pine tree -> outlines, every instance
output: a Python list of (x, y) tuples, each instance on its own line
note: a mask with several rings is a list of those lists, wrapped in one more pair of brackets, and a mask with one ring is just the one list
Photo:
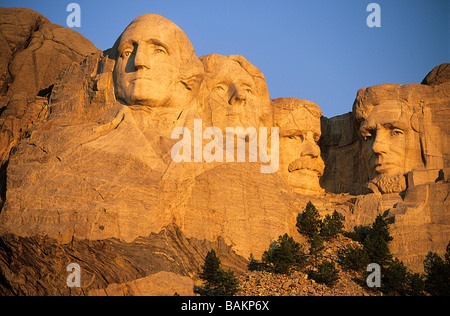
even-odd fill
[(350, 245), (339, 252), (339, 258), (341, 266), (345, 269), (356, 271), (364, 271), (370, 262), (369, 257), (365, 249), (358, 246)]
[(262, 259), (264, 265), (270, 270), (276, 273), (288, 274), (292, 268), (299, 268), (303, 267), (306, 263), (306, 257), (302, 250), (302, 246), (298, 243), (291, 237), (287, 234), (279, 236), (277, 242), (275, 242), (270, 245), (269, 250), (264, 252)]
[(239, 291), (239, 282), (237, 278), (235, 276), (233, 271), (229, 270), (226, 271), (222, 270), (220, 274), (220, 281), (219, 283), (214, 290), (214, 295), (219, 296), (231, 296), (236, 295)]
[(320, 215), (318, 211), (311, 201), (309, 201), (306, 206), (305, 211), (298, 215), (297, 220), (297, 228), (300, 234), (307, 236), (308, 238), (312, 238), (313, 234), (318, 233), (321, 224), (321, 220)]
[(450, 296), (450, 241), (443, 259), (437, 253), (431, 252), (428, 253), (424, 261), (424, 269), (426, 274), (425, 279), (425, 285), (426, 291), (432, 295), (439, 296)]
[(323, 283), (330, 287), (331, 287), (337, 283), (340, 278), (339, 275), (339, 271), (335, 266), (334, 262), (324, 259), (318, 266), (316, 271), (312, 273), (312, 276), (315, 281), (319, 283)]
[(382, 267), (386, 267), (392, 260), (392, 255), (390, 252), (388, 245), (385, 240), (378, 236), (373, 236), (371, 237), (367, 237), (364, 242), (364, 247), (370, 259), (370, 262), (377, 263)]
[(388, 268), (384, 270), (384, 274), (382, 278), (382, 283), (383, 285), (381, 290), (386, 294), (391, 295), (406, 295), (408, 282), (408, 274), (407, 267), (400, 261), (396, 258), (393, 262), (391, 262)]
[(208, 252), (206, 256), (204, 265), (202, 267), (202, 273), (198, 276), (205, 281), (208, 288), (212, 288), (216, 286), (220, 283), (221, 273), (221, 264), (220, 259), (216, 256), (216, 252), (213, 248), (212, 250)]
[(249, 263), (247, 267), (249, 271), (264, 271), (266, 267), (265, 268), (265, 264), (258, 260), (257, 260), (254, 258), (252, 253), (250, 254)]
[(371, 229), (369, 232), (369, 237), (378, 237), (382, 239), (387, 243), (394, 239), (390, 236), (389, 229), (389, 225), (385, 219), (381, 216), (383, 215), (378, 215), (375, 220), (371, 227)]
[(309, 241), (310, 243), (309, 253), (312, 257), (314, 260), (314, 264), (316, 264), (317, 260), (320, 258), (325, 247), (324, 245), (324, 241), (323, 239), (318, 232), (314, 232), (312, 237), (311, 237)]
[(205, 288), (200, 289), (200, 293), (208, 295), (223, 296), (231, 296), (237, 294), (239, 291), (239, 284), (238, 280), (234, 275), (233, 271), (229, 270), (225, 271), (221, 268), (221, 264), (220, 259), (216, 255), (216, 253), (213, 248), (206, 256), (204, 265), (202, 267), (202, 273), (198, 276), (205, 281)]
[(320, 234), (325, 240), (329, 240), (333, 238), (337, 237), (338, 234), (342, 232), (344, 225), (342, 217), (335, 209), (331, 216), (327, 214), (322, 222), (320, 226)]
[(370, 230), (363, 243), (364, 248), (368, 255), (371, 262), (377, 263), (383, 267), (385, 267), (391, 263), (393, 259), (389, 249), (388, 242), (394, 239), (390, 236), (388, 224), (381, 215), (378, 215), (372, 225)]

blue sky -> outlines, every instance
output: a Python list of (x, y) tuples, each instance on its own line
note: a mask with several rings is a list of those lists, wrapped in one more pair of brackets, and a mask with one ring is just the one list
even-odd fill
[[(294, 97), (315, 102), (320, 106), (325, 116), (329, 117), (350, 112), (357, 90), (363, 87), (386, 83), (406, 84), (419, 83), (432, 68), (444, 62), (450, 62), (450, 0), (385, 0), (381, 1), (349, 0), (221, 0), (139, 0), (117, 1), (80, 0), (76, 1), (52, 0), (0, 0), (0, 7), (27, 7), (39, 12), (56, 24), (66, 26), (66, 20), (70, 12), (66, 12), (67, 5), (73, 1), (81, 6), (81, 27), (75, 29), (93, 42), (101, 50), (111, 47), (124, 28), (136, 17), (145, 13), (157, 13), (171, 20), (182, 28), (191, 40), (198, 56), (214, 53), (227, 55), (239, 54), (244, 56), (265, 74), (271, 97)], [(365, 22), (369, 14), (366, 9), (370, 2), (379, 3), (381, 10), (381, 28), (369, 28)]]

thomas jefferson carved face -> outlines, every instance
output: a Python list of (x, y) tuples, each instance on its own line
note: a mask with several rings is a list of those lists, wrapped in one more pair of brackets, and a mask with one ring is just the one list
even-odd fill
[(318, 193), (323, 191), (319, 184), (319, 180), (324, 171), (324, 163), (320, 155), (320, 149), (317, 143), (321, 135), (320, 117), (323, 115), (317, 105), (312, 102), (291, 98), (281, 98), (272, 100), (275, 125), (280, 127), (280, 173), (287, 180), (289, 185), (297, 192), (305, 194), (309, 194)]
[[(262, 113), (262, 105), (265, 101), (269, 102), (267, 90), (262, 74), (242, 56), (233, 56), (210, 55), (201, 57), (205, 67), (205, 82), (203, 94), (203, 108), (206, 116), (210, 121), (213, 126), (221, 128), (224, 131), (226, 127), (258, 127)], [(255, 80), (259, 80), (258, 84)]]
[(141, 105), (153, 107), (181, 107), (186, 105), (189, 93), (192, 89), (189, 85), (189, 75), (198, 75), (202, 72), (201, 65), (195, 55), (193, 47), (182, 30), (172, 22), (160, 16), (153, 14), (147, 14), (139, 17), (132, 22), (122, 34), (114, 46), (116, 63), (113, 75), (115, 86), (116, 97), (129, 105)]

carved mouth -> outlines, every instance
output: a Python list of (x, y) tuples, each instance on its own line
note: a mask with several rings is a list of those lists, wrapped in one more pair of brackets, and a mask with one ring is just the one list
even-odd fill
[(314, 169), (304, 168), (299, 168), (301, 169), (296, 169), (292, 171), (289, 172), (292, 174), (301, 174), (304, 176), (308, 176), (315, 177), (313, 178), (319, 177), (323, 175), (323, 172)]
[(376, 163), (375, 166), (375, 171), (379, 173), (386, 173), (390, 171), (391, 169), (395, 168), (395, 164), (388, 162), (384, 162), (382, 163)]
[(305, 159), (299, 158), (301, 159), (297, 159), (289, 165), (288, 169), (290, 173), (299, 172), (306, 172), (310, 174), (317, 174), (318, 176), (322, 176), (323, 174), (324, 168), (324, 164), (321, 158), (311, 159), (312, 158)]
[(135, 78), (130, 82), (134, 82), (140, 80), (146, 80), (150, 81), (153, 80), (149, 77), (139, 76)]

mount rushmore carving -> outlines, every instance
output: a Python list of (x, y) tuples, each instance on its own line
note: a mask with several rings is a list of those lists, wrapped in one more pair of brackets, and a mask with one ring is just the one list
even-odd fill
[[(435, 68), (421, 84), (401, 85), (387, 84), (359, 89), (351, 113), (329, 119), (324, 117), (318, 105), (310, 101), (293, 98), (270, 99), (264, 75), (243, 56), (208, 55), (198, 58), (186, 34), (172, 22), (156, 14), (145, 14), (132, 21), (109, 50), (101, 52), (84, 38), (67, 47), (83, 47), (83, 54), (73, 54), (69, 62), (62, 62), (59, 76), (40, 73), (46, 83), (34, 90), (3, 90), (0, 117), (2, 124), (0, 139), (2, 145), (0, 233), (4, 236), (44, 236), (62, 245), (77, 241), (119, 240), (125, 246), (143, 237), (154, 236), (175, 227), (191, 243), (202, 240), (227, 245), (240, 257), (259, 256), (276, 237), (286, 232), (298, 238), (295, 225), (297, 214), (310, 199), (326, 214), (336, 210), (345, 216), (348, 228), (368, 224), (380, 213), (391, 220), (393, 229), (393, 253), (415, 268), (428, 251), (442, 252), (450, 238), (449, 188), (450, 160), (449, 144), (450, 80), (448, 63)], [(173, 149), (188, 132), (199, 131), (202, 154), (199, 161), (194, 155), (199, 145), (196, 137), (182, 151), (191, 151), (194, 159), (174, 161)], [(19, 62), (18, 54), (38, 54), (43, 47), (31, 50), (23, 45), (1, 60), (3, 68)], [(195, 259), (182, 263), (184, 271), (169, 267), (156, 269), (188, 275), (194, 271)], [(260, 168), (273, 162), (276, 154), (277, 166), (273, 173), (262, 173)], [(51, 30), (51, 24), (38, 14), (22, 11), (47, 27)], [(1, 9), (3, 19), (19, 14), (11, 9)], [(11, 87), (20, 76), (1, 81)], [(181, 251), (172, 255), (180, 260), (186, 255)], [(0, 25), (0, 32), (7, 34), (6, 26)], [(172, 132), (177, 129), (183, 132), (174, 137)], [(216, 158), (205, 160), (205, 152)], [(253, 145), (258, 155), (251, 158)], [(268, 131), (264, 139), (259, 128)], [(239, 159), (239, 147), (246, 157)], [(229, 162), (227, 154), (236, 159)]]

